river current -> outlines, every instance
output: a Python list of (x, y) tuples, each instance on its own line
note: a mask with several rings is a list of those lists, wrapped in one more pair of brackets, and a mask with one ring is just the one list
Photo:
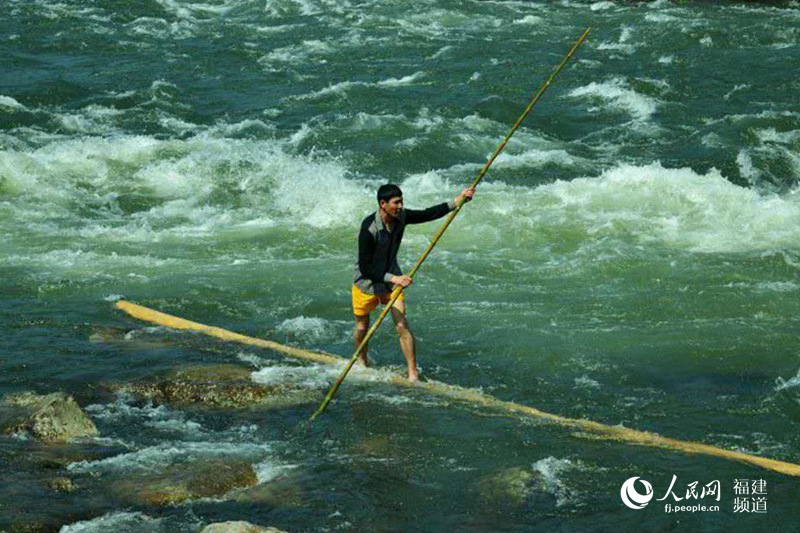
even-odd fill
[[(326, 391), (336, 372), (261, 350), (178, 333), (130, 319), (112, 307), (122, 298), (203, 323), (345, 357), (353, 353), (350, 288), (359, 222), (376, 209), (374, 192), (381, 183), (398, 183), (408, 208), (423, 208), (452, 198), (467, 185), (546, 77), (588, 25), (593, 33), (530, 115), (423, 267), (406, 295), (423, 375), (563, 415), (633, 428), (791, 462), (800, 462), (800, 80), (800, 10), (797, 3), (385, 0), (1, 0), (0, 22), (0, 393), (65, 391), (75, 397), (99, 428), (103, 458), (77, 458), (62, 467), (84, 487), (70, 496), (48, 491), (41, 468), (20, 460), (36, 445), (18, 436), (0, 436), (0, 531), (38, 520), (61, 532), (194, 532), (209, 521), (244, 520), (296, 532), (360, 531), (708, 531), (797, 530), (799, 486), (795, 478), (724, 460), (593, 439), (535, 420), (504, 417), (375, 382), (346, 381), (330, 411), (310, 428), (302, 425), (314, 404), (275, 410), (186, 410), (107, 393), (106, 387), (185, 365), (231, 363), (251, 368), (256, 381)], [(164, 507), (131, 506), (92, 488), (92, 479), (125, 475), (205, 458), (251, 461), (269, 499), (206, 498)], [(635, 511), (620, 500), (621, 484), (636, 475), (649, 481), (660, 499), (675, 475), (674, 496)], [(370, 346), (376, 367), (402, 373), (403, 361), (395, 333), (387, 323)], [(399, 263), (409, 270), (439, 225), (433, 223), (407, 228)], [(766, 481), (766, 514), (739, 505), (736, 480)], [(687, 486), (720, 481), (721, 499), (689, 497)], [(666, 513), (664, 503), (720, 505), (719, 511)]]

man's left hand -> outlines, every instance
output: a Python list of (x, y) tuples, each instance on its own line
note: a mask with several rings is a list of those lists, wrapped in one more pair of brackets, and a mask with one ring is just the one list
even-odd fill
[(475, 187), (470, 187), (465, 189), (456, 197), (455, 202), (457, 205), (463, 200), (465, 203), (472, 200), (475, 193)]

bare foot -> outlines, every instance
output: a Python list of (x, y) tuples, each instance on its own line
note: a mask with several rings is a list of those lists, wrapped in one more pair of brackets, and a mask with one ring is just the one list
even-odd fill
[(365, 357), (358, 356), (356, 363), (364, 367), (368, 367), (371, 365), (370, 364), (369, 360)]
[(412, 371), (414, 372), (409, 371), (408, 376), (408, 380), (412, 382), (418, 382), (419, 380), (419, 376), (417, 371)]

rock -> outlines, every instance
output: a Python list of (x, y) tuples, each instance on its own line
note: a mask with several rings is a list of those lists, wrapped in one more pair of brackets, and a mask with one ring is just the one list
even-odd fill
[[(73, 478), (72, 474), (57, 474), (50, 470), (30, 469), (31, 465), (16, 461), (4, 464), (0, 481), (0, 494), (3, 498), (0, 502), (0, 532), (58, 533), (63, 525), (100, 516), (109, 511), (108, 502), (95, 492), (78, 490), (62, 492), (52, 492), (54, 487), (67, 489), (70, 482), (64, 478)], [(2, 439), (15, 444), (21, 443), (26, 446), (30, 441), (19, 441), (15, 439)]]
[(259, 505), (268, 505), (269, 507), (298, 508), (308, 505), (301, 486), (293, 477), (286, 477), (272, 480), (266, 483), (261, 483), (249, 488), (237, 492), (231, 496), (231, 500), (241, 503), (245, 503)]
[(287, 533), (284, 531), (276, 528), (259, 526), (243, 521), (230, 521), (211, 524), (202, 529), (200, 533)]
[(172, 370), (167, 376), (168, 379), (192, 381), (251, 381), (252, 369), (236, 365), (223, 364), (215, 365), (185, 366)]
[(64, 442), (73, 438), (88, 437), (98, 435), (97, 428), (72, 397), (63, 393), (54, 393), (46, 395), (38, 395), (31, 393), (20, 393), (5, 396), (0, 403), (0, 426), (5, 433), (25, 433), (37, 439), (48, 442)]
[[(0, 517), (0, 533), (58, 533), (65, 524), (69, 524), (103, 515), (107, 510), (99, 509), (94, 503), (90, 504), (91, 509), (87, 509), (82, 498), (76, 495), (64, 494), (45, 496), (43, 500), (31, 499), (30, 492), (25, 500), (18, 500), (4, 505)], [(3, 493), (5, 499), (9, 494)]]
[(313, 391), (296, 387), (264, 385), (252, 382), (250, 369), (231, 365), (213, 365), (209, 366), (195, 366), (179, 368), (163, 376), (150, 378), (111, 388), (159, 404), (164, 403), (179, 406), (191, 406), (195, 405), (214, 408), (238, 408), (252, 406), (272, 408), (282, 408), (315, 403), (320, 399), (318, 391)]
[(169, 346), (170, 344), (162, 338), (150, 337), (145, 330), (139, 329), (129, 330), (116, 327), (93, 326), (88, 338), (91, 343), (111, 345), (118, 349), (129, 351), (135, 351), (156, 349)]
[(84, 461), (97, 461), (129, 451), (124, 445), (117, 443), (105, 443), (93, 441), (77, 441), (66, 444), (60, 444), (55, 446), (51, 443), (32, 441), (27, 441), (8, 454), (17, 462), (36, 469), (59, 470), (67, 467), (73, 463)]
[(235, 489), (254, 486), (258, 481), (250, 462), (239, 460), (197, 460), (171, 465), (158, 472), (127, 472), (123, 478), (112, 481), (110, 489), (117, 497), (129, 503), (161, 506), (177, 504), (191, 499), (221, 496)]
[[(48, 533), (56, 530), (52, 527), (54, 526), (45, 523), (31, 522), (17, 522), (10, 525), (10, 529), (8, 531), (11, 533)], [(5, 529), (1, 531), (5, 533)]]
[(481, 478), (478, 484), (481, 497), (485, 502), (494, 506), (507, 507), (512, 506), (523, 506), (531, 490), (530, 486), (535, 477), (532, 469), (521, 467), (513, 467), (501, 470), (491, 475)]
[(56, 492), (65, 493), (69, 493), (74, 492), (77, 488), (71, 479), (61, 477), (63, 478), (56, 478), (48, 481), (48, 485), (50, 489)]
[(392, 435), (378, 435), (365, 438), (358, 441), (354, 444), (354, 450), (359, 455), (378, 457), (385, 457), (391, 454), (392, 449)]

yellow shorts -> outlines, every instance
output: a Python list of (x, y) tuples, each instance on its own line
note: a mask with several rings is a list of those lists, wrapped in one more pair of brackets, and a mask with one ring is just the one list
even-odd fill
[[(391, 293), (384, 293), (372, 295), (363, 292), (354, 284), (351, 289), (353, 312), (355, 316), (365, 316), (370, 314), (377, 307), (379, 303), (384, 305), (388, 303), (394, 293), (400, 291), (401, 287), (399, 286)], [(405, 301), (404, 295), (401, 291), (398, 301)]]

